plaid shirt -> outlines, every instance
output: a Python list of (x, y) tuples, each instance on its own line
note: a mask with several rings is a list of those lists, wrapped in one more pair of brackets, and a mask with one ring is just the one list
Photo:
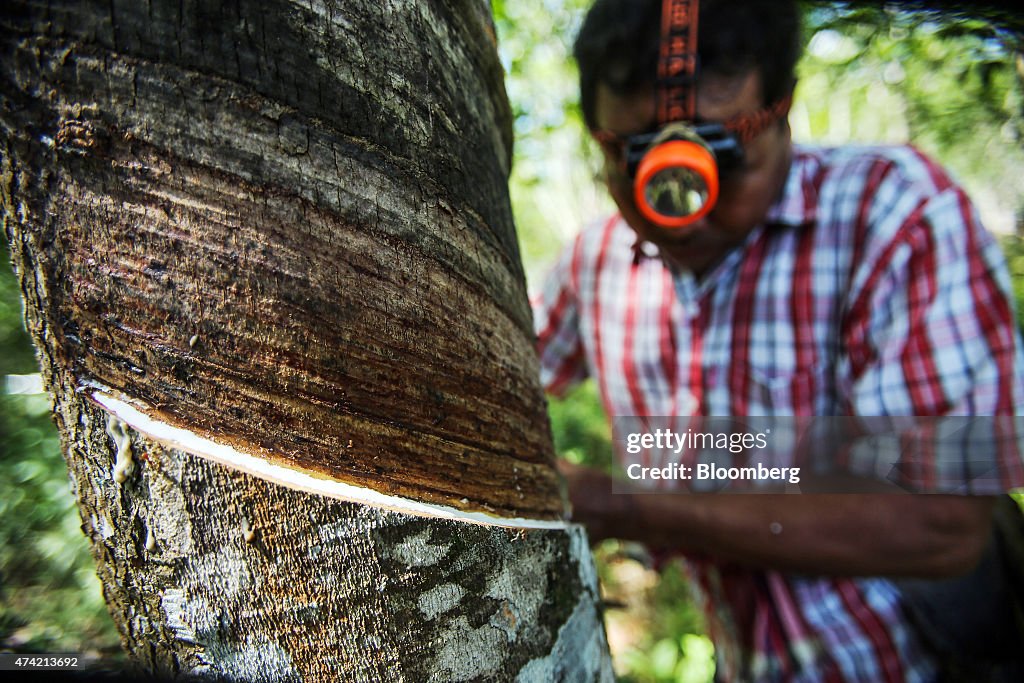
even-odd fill
[[(761, 226), (702, 278), (667, 267), (652, 244), (636, 244), (636, 236), (618, 216), (583, 231), (563, 254), (533, 299), (544, 385), (556, 395), (588, 375), (596, 380), (608, 416), (889, 415), (1014, 415), (1024, 403), (1021, 354), (1009, 295), (1010, 284), (999, 245), (981, 226), (967, 196), (935, 164), (910, 147), (797, 148), (784, 191)], [(905, 620), (898, 589), (888, 580), (797, 576), (771, 571), (753, 571), (691, 558), (687, 564), (717, 647), (718, 677), (726, 680), (849, 681), (926, 681), (936, 677), (935, 665)], [(999, 465), (1006, 489), (1024, 485), (1020, 458)]]

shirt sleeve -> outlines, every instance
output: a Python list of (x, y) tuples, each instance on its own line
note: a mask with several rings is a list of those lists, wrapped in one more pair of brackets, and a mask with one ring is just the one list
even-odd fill
[(978, 491), (974, 484), (984, 480), (989, 493), (1024, 485), (1015, 419), (1022, 406), (1022, 360), (1020, 335), (1015, 322), (1009, 277), (999, 244), (981, 225), (975, 210), (963, 191), (926, 159), (917, 158), (930, 172), (931, 188), (897, 178), (877, 188), (868, 220), (877, 219), (859, 246), (842, 333), (845, 347), (838, 374), (846, 411), (853, 416), (935, 418), (916, 422), (912, 447), (904, 438), (894, 471), (918, 491)]
[(560, 396), (588, 376), (583, 340), (580, 329), (580, 306), (578, 294), (578, 274), (580, 246), (580, 236), (565, 249), (544, 279), (539, 290), (532, 294), (530, 300), (533, 312), (542, 384), (546, 392)]

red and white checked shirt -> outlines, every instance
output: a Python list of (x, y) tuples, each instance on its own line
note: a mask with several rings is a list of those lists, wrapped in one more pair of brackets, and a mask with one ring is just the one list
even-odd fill
[[(608, 416), (858, 415), (863, 416), (1016, 415), (1024, 404), (1023, 361), (1011, 303), (1009, 278), (998, 243), (983, 229), (966, 195), (939, 167), (911, 147), (797, 148), (783, 194), (760, 227), (702, 278), (666, 266), (652, 244), (636, 245), (636, 236), (618, 216), (583, 231), (565, 251), (533, 299), (543, 384), (556, 395), (584, 377), (595, 378)], [(936, 666), (905, 619), (898, 590), (889, 580), (812, 577), (754, 571), (692, 559), (687, 563), (717, 646), (718, 678), (725, 680), (849, 681), (927, 681), (936, 678)], [(1024, 471), (1018, 458), (999, 467), (1006, 489), (1024, 486)]]

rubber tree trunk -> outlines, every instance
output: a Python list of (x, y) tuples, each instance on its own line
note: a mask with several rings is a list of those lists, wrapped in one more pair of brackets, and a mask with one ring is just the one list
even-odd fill
[(16, 2), (0, 9), (0, 183), (5, 227), (83, 520), (110, 608), (132, 662), (148, 671), (250, 680), (609, 680), (611, 676), (597, 603), (596, 580), (582, 530), (565, 525), (532, 343), (531, 322), (506, 191), (512, 124), (485, 0), (304, 2), (190, 1)]

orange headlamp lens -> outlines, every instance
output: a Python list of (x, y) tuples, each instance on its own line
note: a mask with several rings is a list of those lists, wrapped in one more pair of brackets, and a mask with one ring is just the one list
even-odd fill
[(656, 145), (648, 151), (638, 165), (634, 185), (634, 196), (636, 204), (643, 216), (653, 223), (665, 228), (680, 228), (696, 221), (708, 213), (717, 201), (719, 188), (717, 167), (713, 153), (706, 147), (691, 140), (670, 140)]

